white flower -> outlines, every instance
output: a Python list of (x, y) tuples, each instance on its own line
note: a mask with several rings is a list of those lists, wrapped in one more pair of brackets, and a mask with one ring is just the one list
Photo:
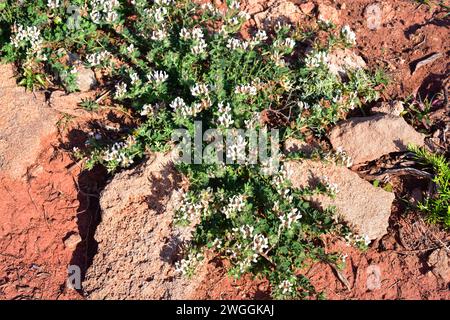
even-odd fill
[(202, 83), (198, 83), (194, 85), (196, 86), (191, 87), (191, 94), (195, 97), (208, 95), (209, 91), (208, 86)]
[(249, 225), (244, 225), (240, 227), (239, 230), (242, 235), (243, 239), (251, 239), (253, 236), (254, 227)]
[(192, 35), (191, 34), (187, 28), (183, 27), (180, 31), (179, 35), (182, 40), (187, 40), (191, 39)]
[(126, 49), (128, 54), (130, 54), (130, 55), (134, 53), (135, 49), (135, 48), (134, 44), (130, 44)]
[(206, 11), (206, 10), (211, 12), (214, 13), (216, 12), (216, 9), (211, 3), (207, 2), (209, 3), (205, 3), (201, 4), (201, 8)]
[(279, 218), (281, 222), (281, 226), (288, 229), (292, 226), (291, 225), (297, 221), (302, 218), (302, 214), (298, 212), (298, 210), (297, 208), (293, 208), (288, 214), (280, 216)]
[(279, 173), (279, 158), (277, 157), (272, 156), (265, 159), (261, 160), (261, 167), (260, 169), (262, 174), (267, 176), (271, 176)]
[(120, 5), (119, 0), (91, 0), (90, 3), (92, 9), (90, 13), (90, 16), (94, 23), (100, 23), (104, 22), (111, 23), (115, 22), (118, 18), (118, 14), (116, 11)]
[(122, 83), (117, 84), (115, 87), (116, 91), (115, 94), (115, 98), (118, 99), (122, 98), (127, 92), (127, 84), (122, 82)]
[(60, 5), (60, 0), (48, 0), (47, 2), (47, 6), (51, 9), (57, 9)]
[(284, 41), (283, 45), (288, 48), (293, 49), (295, 47), (296, 41), (291, 38), (286, 38)]
[(194, 253), (190, 253), (184, 260), (184, 258), (179, 261), (175, 262), (175, 272), (179, 274), (184, 276), (188, 275), (191, 270), (195, 269), (196, 266), (201, 257), (200, 253), (196, 255)]
[(153, 71), (151, 74), (147, 75), (148, 80), (155, 83), (159, 85), (160, 84), (164, 82), (168, 79), (168, 74), (164, 71)]
[(370, 238), (366, 235), (363, 236), (364, 243), (367, 247), (371, 242)]
[(140, 82), (140, 80), (139, 76), (135, 71), (131, 71), (129, 75), (130, 76), (131, 84), (134, 85)]
[(300, 111), (307, 110), (310, 108), (309, 104), (307, 102), (299, 101), (298, 100), (297, 104), (300, 110)]
[(305, 59), (305, 63), (308, 68), (316, 68), (328, 64), (329, 58), (327, 53), (323, 51), (318, 51), (320, 52), (313, 52), (308, 55)]
[(236, 94), (240, 94), (253, 96), (257, 95), (257, 88), (253, 85), (248, 84), (246, 85), (240, 85), (236, 86), (235, 91)]
[(232, 17), (232, 18), (228, 20), (228, 22), (231, 26), (235, 26), (239, 24), (239, 19), (236, 17)]
[(253, 112), (250, 119), (244, 120), (244, 122), (246, 129), (255, 129), (258, 124), (260, 123), (261, 119), (261, 114), (258, 112)]
[(235, 122), (232, 118), (231, 108), (228, 102), (226, 105), (222, 102), (221, 101), (218, 105), (218, 110), (219, 116), (217, 121), (218, 121), (219, 126), (224, 126), (222, 127), (228, 128)]
[(168, 12), (167, 8), (163, 6), (158, 6), (160, 7), (155, 7), (148, 9), (143, 10), (148, 17), (148, 18), (155, 21), (156, 23), (160, 23), (164, 22)]
[(256, 234), (253, 239), (253, 248), (252, 246), (253, 251), (254, 251), (259, 254), (263, 254), (265, 249), (269, 248), (268, 247), (268, 240), (264, 235), (260, 234)]
[(256, 45), (262, 42), (267, 40), (268, 38), (266, 31), (262, 30), (258, 30), (252, 39), (251, 43), (252, 45)]
[(241, 11), (238, 13), (238, 17), (244, 20), (248, 20), (252, 17), (251, 16), (248, 12)]
[(245, 196), (243, 195), (236, 195), (231, 198), (231, 199), (227, 206), (225, 206), (222, 210), (223, 214), (224, 213), (227, 218), (231, 218), (233, 214), (241, 212), (244, 208), (246, 203), (245, 200)]
[(86, 60), (89, 65), (93, 67), (96, 66), (100, 65), (106, 61), (107, 60), (111, 58), (111, 54), (108, 51), (104, 50), (106, 51), (96, 52), (98, 53), (89, 54), (86, 56)]
[(11, 42), (15, 48), (21, 47), (24, 42), (29, 43), (33, 52), (37, 53), (41, 49), (43, 41), (40, 30), (35, 26), (28, 26), (24, 28), (21, 24), (14, 28), (16, 30), (15, 34), (11, 38)]
[(135, 142), (134, 138), (131, 135), (127, 140), (126, 142), (117, 142), (112, 145), (112, 147), (105, 151), (103, 156), (103, 160), (106, 161), (114, 161), (118, 162), (119, 165), (123, 167), (127, 167), (134, 163), (132, 157), (128, 156), (126, 153), (126, 149), (131, 147)]
[(277, 50), (273, 52), (270, 57), (272, 61), (274, 61), (277, 66), (281, 67), (285, 67), (287, 63), (286, 62), (283, 58), (283, 55)]
[(182, 40), (193, 40), (193, 45), (191, 48), (191, 52), (194, 54), (198, 55), (203, 53), (206, 52), (207, 45), (205, 40), (204, 39), (204, 34), (202, 29), (198, 27), (193, 28), (191, 31), (183, 27), (180, 31), (179, 35)]
[(217, 238), (212, 242), (212, 246), (217, 248), (220, 249), (221, 249), (222, 245), (222, 240), (218, 238)]
[(172, 4), (173, 4), (173, 0), (154, 0), (154, 4), (158, 6), (168, 6)]
[(202, 54), (206, 52), (207, 45), (204, 39), (201, 39), (197, 40), (195, 45), (193, 47), (192, 45), (191, 51), (192, 53), (198, 55)]
[(356, 35), (351, 29), (348, 25), (346, 25), (342, 28), (341, 33), (344, 37), (346, 41), (350, 44), (356, 44)]
[(237, 10), (241, 9), (240, 8), (240, 2), (235, 0), (234, 0), (232, 1), (231, 1), (230, 5), (230, 9)]
[(227, 145), (227, 156), (232, 162), (237, 161), (241, 162), (246, 160), (246, 155), (245, 153), (247, 144), (245, 138), (241, 135), (237, 135), (232, 143), (228, 144)]
[(162, 41), (166, 39), (167, 37), (167, 33), (165, 29), (158, 29), (160, 30), (156, 30), (152, 31), (151, 37), (151, 40), (158, 41)]
[(283, 295), (284, 294), (292, 293), (293, 289), (293, 284), (288, 280), (283, 280), (278, 286), (278, 287), (281, 291)]
[(203, 107), (201, 103), (195, 103), (190, 106), (188, 106), (182, 98), (178, 97), (176, 97), (169, 106), (177, 113), (178, 113), (184, 117), (194, 116), (199, 113), (202, 109)]
[(199, 40), (204, 39), (204, 35), (203, 31), (200, 27), (196, 27), (192, 29), (191, 35), (192, 39), (197, 40)]
[(334, 183), (333, 184), (327, 176), (323, 176), (325, 177), (322, 177), (322, 182), (326, 188), (328, 192), (329, 192), (334, 195), (338, 193), (339, 193), (339, 188), (338, 184)]
[(181, 97), (176, 97), (169, 106), (176, 111), (179, 109), (186, 107), (186, 103), (184, 101)]
[(249, 43), (236, 38), (229, 38), (226, 47), (232, 50), (239, 50), (237, 49), (245, 50), (249, 47)]
[(142, 108), (140, 115), (144, 116), (151, 115), (155, 115), (158, 110), (162, 107), (161, 104), (157, 104), (153, 105), (149, 104), (145, 104)]

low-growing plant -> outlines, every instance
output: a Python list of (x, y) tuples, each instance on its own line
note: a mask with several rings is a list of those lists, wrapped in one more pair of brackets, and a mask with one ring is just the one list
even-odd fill
[[(66, 54), (74, 54), (89, 67), (103, 74), (105, 86), (111, 90), (110, 98), (114, 104), (126, 107), (138, 125), (122, 135), (116, 142), (95, 133), (84, 151), (76, 150), (76, 156), (85, 155), (87, 169), (101, 163), (111, 172), (128, 167), (141, 158), (149, 151), (167, 151), (172, 147), (171, 138), (176, 130), (182, 129), (194, 136), (195, 128), (194, 121), (200, 121), (204, 131), (215, 128), (225, 134), (235, 134), (238, 129), (281, 129), (281, 144), (287, 136), (301, 136), (306, 130), (319, 136), (351, 110), (379, 97), (375, 87), (384, 79), (379, 73), (371, 74), (364, 70), (349, 70), (345, 80), (329, 71), (329, 52), (336, 46), (352, 46), (355, 42), (355, 34), (347, 27), (337, 30), (325, 24), (306, 30), (279, 23), (270, 30), (250, 30), (250, 37), (244, 39), (239, 32), (248, 18), (236, 1), (227, 1), (228, 7), (220, 9), (210, 4), (199, 5), (187, 0), (124, 1), (72, 1), (78, 8), (77, 15), (69, 14), (68, 5), (65, 1), (25, 1), (18, 3), (9, 0), (2, 10), (1, 23), (10, 25), (11, 40), (3, 46), (2, 53), (7, 61), (14, 61), (20, 70), (30, 70), (35, 74), (45, 73), (49, 79), (43, 85), (58, 83), (69, 91), (76, 90), (73, 86), (77, 71), (66, 61)], [(332, 218), (331, 210), (318, 210), (306, 199), (312, 194), (322, 192), (331, 196), (337, 191), (333, 183), (325, 179), (314, 189), (297, 189), (291, 185), (288, 167), (283, 156), (272, 154), (268, 161), (255, 164), (246, 162), (245, 153), (251, 149), (247, 138), (237, 139), (225, 147), (234, 164), (217, 163), (201, 164), (181, 163), (176, 166), (189, 179), (189, 190), (180, 190), (176, 222), (181, 225), (196, 223), (193, 238), (185, 258), (177, 263), (177, 271), (190, 276), (206, 248), (211, 248), (231, 262), (230, 274), (238, 278), (248, 272), (271, 280), (274, 298), (295, 298), (318, 294), (299, 270), (315, 260), (334, 261), (337, 257), (325, 253), (321, 238), (324, 233), (338, 232), (340, 227)], [(328, 43), (310, 41), (318, 30), (330, 33)], [(310, 46), (308, 53), (300, 58), (295, 53), (306, 38)], [(82, 105), (92, 110), (96, 105), (85, 101)]]
[(411, 151), (414, 152), (416, 161), (422, 165), (433, 173), (433, 180), (432, 180), (436, 187), (436, 192), (426, 198), (425, 201), (419, 203), (418, 208), (427, 214), (428, 221), (441, 224), (446, 228), (450, 228), (450, 165), (448, 160), (444, 155), (434, 154), (426, 150), (427, 149), (411, 145), (407, 148)]

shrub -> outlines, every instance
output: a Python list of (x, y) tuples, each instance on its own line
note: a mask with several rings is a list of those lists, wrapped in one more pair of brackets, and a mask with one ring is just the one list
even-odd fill
[[(348, 27), (339, 32), (323, 22), (306, 30), (279, 23), (271, 30), (251, 30), (251, 38), (245, 39), (238, 33), (248, 18), (235, 1), (228, 2), (228, 9), (221, 10), (209, 4), (199, 6), (189, 1), (156, 0), (151, 4), (142, 0), (134, 0), (132, 6), (125, 1), (110, 0), (98, 1), (72, 1), (79, 9), (75, 15), (59, 1), (24, 1), (19, 3), (9, 0), (1, 11), (1, 22), (10, 26), (11, 40), (1, 48), (4, 58), (17, 64), (29, 89), (58, 83), (70, 91), (75, 90), (76, 69), (65, 61), (68, 54), (76, 54), (86, 66), (102, 72), (104, 86), (111, 91), (111, 103), (127, 107), (138, 124), (115, 141), (95, 134), (82, 152), (86, 157), (87, 169), (101, 163), (111, 172), (130, 166), (148, 151), (166, 151), (172, 147), (170, 141), (175, 130), (183, 128), (193, 135), (195, 131), (194, 120), (201, 121), (204, 130), (217, 127), (222, 133), (232, 133), (239, 129), (281, 129), (281, 144), (287, 136), (301, 136), (306, 130), (318, 136), (352, 109), (379, 97), (374, 88), (379, 84), (380, 74), (371, 75), (363, 70), (348, 70), (348, 79), (342, 80), (328, 70), (328, 53), (334, 46), (351, 46), (356, 39)], [(314, 190), (292, 188), (287, 166), (274, 166), (271, 161), (283, 163), (284, 157), (273, 154), (269, 161), (257, 164), (244, 163), (180, 164), (176, 165), (190, 180), (189, 190), (180, 190), (179, 209), (176, 214), (176, 222), (180, 224), (196, 223), (190, 250), (177, 265), (177, 270), (190, 276), (205, 247), (213, 249), (231, 261), (230, 275), (238, 277), (247, 272), (266, 277), (271, 281), (275, 298), (295, 298), (315, 294), (314, 289), (299, 272), (302, 267), (316, 260), (334, 261), (336, 256), (326, 255), (322, 246), (321, 235), (338, 230), (338, 225), (333, 222), (330, 210), (320, 211), (312, 207), (305, 197), (316, 192), (332, 193), (333, 189), (326, 180)], [(234, 161), (250, 148), (247, 136), (226, 147), (232, 151)], [(309, 53), (300, 59), (296, 49), (307, 44), (311, 47)], [(326, 42), (314, 41), (314, 34), (326, 31), (329, 36)], [(85, 101), (82, 106), (93, 110), (98, 104)]]

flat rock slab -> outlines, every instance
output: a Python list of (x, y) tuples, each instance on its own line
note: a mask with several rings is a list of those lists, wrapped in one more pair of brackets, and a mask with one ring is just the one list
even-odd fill
[(392, 203), (395, 197), (394, 194), (377, 187), (362, 179), (355, 173), (345, 167), (323, 162), (310, 160), (302, 160), (288, 163), (292, 173), (292, 179), (293, 186), (298, 188), (307, 187), (314, 187), (318, 181), (323, 181), (324, 177), (328, 177), (330, 182), (338, 186), (339, 191), (334, 198), (324, 194), (311, 196), (311, 200), (316, 203), (319, 208), (325, 209), (333, 205), (336, 209), (336, 214), (350, 225), (355, 231), (361, 235), (366, 235), (369, 239), (373, 240), (381, 237), (387, 233), (388, 222), (391, 212)]
[(402, 118), (393, 115), (383, 114), (379, 114), (369, 117), (360, 117), (349, 119), (338, 124), (331, 132), (329, 137), (334, 149), (341, 148), (352, 158), (354, 164), (358, 164), (377, 159), (384, 155), (394, 152), (402, 152), (407, 150), (407, 145), (411, 144), (423, 146), (425, 135), (418, 132)]
[(13, 178), (19, 178), (25, 175), (28, 167), (35, 163), (41, 150), (40, 149), (41, 139), (56, 132), (57, 113), (46, 105), (44, 95), (39, 92), (30, 92), (17, 85), (15, 79), (12, 65), (0, 65), (0, 171), (4, 171)]
[(100, 200), (102, 219), (95, 233), (95, 239), (98, 243), (98, 251), (91, 266), (86, 273), (83, 289), (89, 299), (188, 299), (195, 290), (197, 282), (201, 280), (200, 272), (196, 274), (195, 279), (188, 279), (175, 276), (174, 263), (177, 259), (177, 249), (180, 243), (190, 237), (187, 229), (175, 230), (173, 226), (174, 204), (174, 191), (178, 186), (180, 179), (167, 157), (159, 153), (154, 160), (149, 160), (136, 168), (125, 171), (116, 175), (103, 191)]

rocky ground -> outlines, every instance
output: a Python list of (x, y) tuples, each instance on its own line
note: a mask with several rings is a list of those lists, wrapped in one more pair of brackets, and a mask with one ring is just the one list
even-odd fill
[[(96, 78), (87, 71), (81, 84), (84, 92), (68, 95), (61, 92), (27, 92), (15, 84), (13, 65), (0, 65), (0, 279), (0, 299), (180, 299), (264, 299), (269, 297), (268, 283), (264, 280), (246, 278), (236, 281), (226, 276), (227, 263), (210, 253), (206, 262), (200, 266), (195, 279), (189, 281), (175, 276), (173, 264), (178, 257), (178, 246), (187, 236), (187, 231), (173, 227), (174, 190), (186, 183), (170, 164), (169, 155), (157, 154), (135, 167), (110, 177), (100, 167), (88, 172), (68, 154), (71, 148), (84, 144), (87, 132), (103, 118), (103, 126), (115, 127), (129, 120), (126, 115), (107, 110), (92, 114), (79, 108), (77, 103), (90, 94)], [(393, 1), (346, 0), (328, 1), (247, 0), (245, 9), (253, 16), (247, 26), (264, 26), (278, 20), (309, 23), (317, 17), (331, 21), (340, 26), (347, 24), (357, 33), (358, 45), (354, 52), (335, 53), (334, 72), (341, 73), (343, 64), (363, 64), (370, 68), (384, 67), (393, 80), (384, 91), (383, 102), (367, 108), (343, 121), (328, 134), (329, 147), (345, 149), (354, 161), (349, 167), (322, 164), (314, 161), (292, 162), (295, 186), (314, 185), (315, 177), (328, 176), (341, 189), (335, 198), (319, 197), (310, 199), (320, 206), (336, 205), (337, 216), (351, 224), (356, 231), (367, 235), (372, 242), (365, 253), (333, 237), (325, 239), (327, 251), (345, 253), (347, 264), (342, 271), (320, 262), (304, 270), (316, 288), (330, 299), (450, 299), (450, 235), (438, 227), (425, 223), (422, 215), (410, 205), (421, 199), (428, 182), (405, 171), (388, 172), (404, 162), (403, 156), (407, 144), (427, 145), (431, 148), (448, 150), (449, 129), (448, 102), (433, 110), (427, 123), (413, 123), (398, 115), (407, 107), (398, 102), (412, 96), (424, 96), (447, 91), (449, 39), (448, 19), (435, 7), (431, 9), (409, 0)], [(68, 265), (79, 265), (82, 276), (82, 290), (75, 290), (66, 285)], [(285, 146), (286, 153), (297, 150), (312, 152), (320, 142), (312, 141), (307, 144), (293, 140)], [(390, 188), (374, 187), (374, 179)]]

